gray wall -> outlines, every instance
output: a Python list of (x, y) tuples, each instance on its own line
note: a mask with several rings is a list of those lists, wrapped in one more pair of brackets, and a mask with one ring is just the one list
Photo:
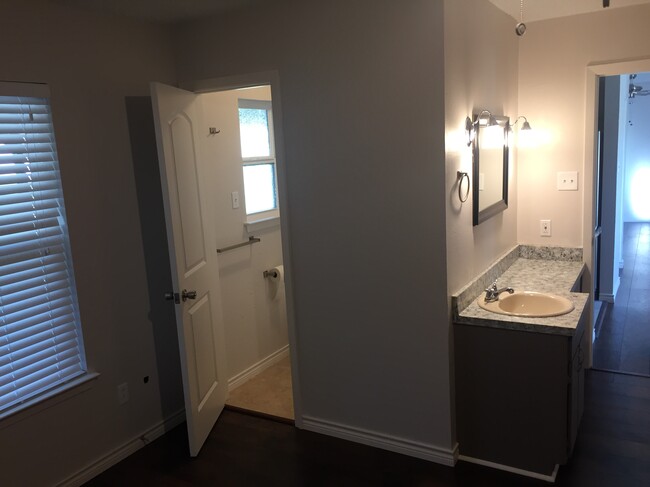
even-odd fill
[[(15, 47), (0, 64), (0, 79), (48, 82), (52, 86), (54, 112), (89, 367), (102, 374), (89, 390), (31, 416), (0, 425), (0, 443), (14, 445), (2, 458), (3, 482), (9, 485), (54, 484), (136, 437), (182, 407), (172, 309), (159, 308), (156, 296), (169, 279), (160, 223), (159, 191), (146, 98), (149, 80), (175, 83), (174, 55), (180, 80), (192, 80), (277, 69), (281, 87), (288, 208), (294, 295), (298, 361), (304, 417), (423, 445), (432, 451), (450, 454), (455, 444), (452, 430), (448, 288), (455, 289), (512, 243), (514, 207), (471, 232), (468, 206), (457, 215), (450, 209), (455, 165), (468, 163), (445, 151), (445, 135), (451, 136), (476, 105), (509, 114), (516, 112), (517, 71), (511, 38), (498, 34), (476, 51), (463, 23), (511, 28), (503, 13), (482, 4), (472, 11), (465, 3), (445, 2), (432, 1), (282, 2), (174, 27), (171, 31), (141, 23), (81, 13), (36, 0), (32, 2), (6, 2), (0, 22), (0, 40)], [(124, 407), (117, 404), (115, 386), (128, 381), (132, 398)], [(454, 277), (447, 283), (447, 258)]]
[[(163, 282), (170, 277), (155, 267), (162, 261), (168, 270), (165, 252), (148, 254), (153, 240), (161, 237), (147, 225), (160, 216), (156, 209), (141, 217), (137, 191), (155, 198), (157, 170), (151, 151), (141, 147), (134, 160), (130, 144), (126, 97), (147, 96), (151, 79), (174, 82), (175, 76), (169, 36), (165, 30), (141, 23), (83, 13), (43, 1), (3, 1), (0, 19), (0, 42), (3, 48), (0, 76), (2, 80), (47, 82), (50, 86), (53, 117), (60, 161), (88, 367), (101, 374), (88, 390), (63, 400), (46, 401), (46, 409), (0, 422), (0, 477), (3, 486), (50, 485), (60, 481), (140, 435), (183, 407), (173, 316), (149, 294), (148, 285), (152, 278)], [(151, 122), (148, 107), (133, 99), (128, 103), (134, 129)], [(116, 386), (124, 381), (129, 383), (130, 401), (121, 407), (117, 402)], [(151, 132), (143, 128), (141, 144), (151, 140)], [(143, 381), (144, 376), (151, 377), (147, 385)]]
[(446, 281), (443, 56), (443, 3), (420, 0), (407, 2), (338, 0), (330, 2), (290, 1), (181, 25), (175, 32), (179, 79), (192, 80), (271, 70), (279, 71), (283, 120), (288, 207), (289, 225), (292, 263), (298, 367), (304, 419), (323, 421), (345, 428), (354, 426), (373, 434), (419, 442), (449, 453), (452, 446), (450, 413), (449, 330)]

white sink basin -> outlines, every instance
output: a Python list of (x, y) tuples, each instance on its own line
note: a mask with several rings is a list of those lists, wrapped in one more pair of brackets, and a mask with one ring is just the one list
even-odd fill
[(514, 316), (533, 317), (546, 317), (559, 316), (571, 312), (574, 308), (572, 301), (563, 297), (552, 294), (526, 291), (509, 294), (506, 292), (501, 293), (498, 301), (486, 303), (483, 296), (479, 298), (478, 303), (481, 308), (495, 313)]

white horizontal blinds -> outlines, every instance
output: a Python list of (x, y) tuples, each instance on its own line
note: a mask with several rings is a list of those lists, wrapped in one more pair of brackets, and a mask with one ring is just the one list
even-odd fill
[(83, 373), (85, 368), (72, 271), (69, 259), (63, 202), (54, 137), (47, 98), (4, 96), (0, 94), (0, 413), (14, 405), (23, 402)]

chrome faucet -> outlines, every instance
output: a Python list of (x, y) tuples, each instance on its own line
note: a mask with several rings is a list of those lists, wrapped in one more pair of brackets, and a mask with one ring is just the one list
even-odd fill
[(484, 302), (494, 302), (499, 300), (499, 295), (503, 292), (507, 292), (510, 294), (514, 294), (514, 289), (510, 287), (506, 287), (499, 289), (497, 287), (497, 279), (491, 284), (492, 285), (485, 290), (485, 295)]

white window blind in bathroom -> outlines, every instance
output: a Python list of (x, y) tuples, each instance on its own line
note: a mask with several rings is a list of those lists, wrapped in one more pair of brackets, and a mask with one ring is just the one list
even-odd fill
[(26, 92), (25, 85), (0, 83), (0, 416), (15, 406), (44, 393), (82, 374), (85, 366), (71, 261), (69, 257), (63, 200), (53, 130), (47, 97), (11, 96), (6, 85), (19, 87), (15, 91)]

